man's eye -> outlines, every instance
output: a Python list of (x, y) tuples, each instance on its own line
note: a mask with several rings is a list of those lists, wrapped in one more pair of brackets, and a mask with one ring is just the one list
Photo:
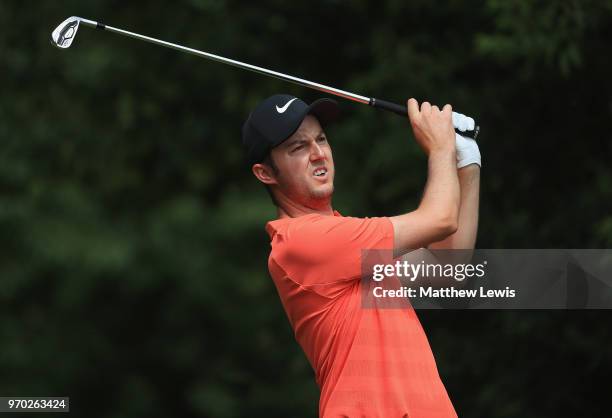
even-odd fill
[(302, 149), (303, 147), (303, 145), (299, 145), (292, 149), (292, 151), (296, 151)]
[(324, 136), (320, 136), (318, 139), (319, 142), (326, 142), (327, 138)]

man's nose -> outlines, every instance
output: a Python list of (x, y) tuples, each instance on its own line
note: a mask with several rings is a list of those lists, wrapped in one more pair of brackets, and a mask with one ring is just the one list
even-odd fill
[(314, 161), (319, 159), (324, 158), (324, 152), (322, 148), (319, 144), (315, 142), (315, 143), (312, 144), (311, 148), (310, 157), (311, 161)]

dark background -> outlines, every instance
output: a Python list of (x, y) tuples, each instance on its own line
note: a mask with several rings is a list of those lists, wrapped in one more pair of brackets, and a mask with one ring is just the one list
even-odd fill
[[(612, 246), (612, 144), (609, 126), (612, 118), (612, 1), (403, 1), (246, 2), (202, 0), (131, 2), (110, 1), (0, 2), (0, 76), (0, 396), (70, 396), (73, 417), (315, 417), (318, 397), (312, 370), (295, 341), (266, 268), (269, 245), (263, 227), (275, 214), (266, 194), (243, 163), (239, 130), (250, 109), (260, 100), (279, 91), (295, 94), (309, 101), (322, 95), (287, 83), (134, 40), (82, 27), (72, 48), (63, 52), (49, 45), (50, 32), (69, 15), (80, 16), (370, 96), (401, 102), (412, 96), (441, 104), (451, 102), (458, 111), (474, 116), (483, 127), (479, 141), (483, 158), (479, 248), (606, 248)], [(609, 416), (609, 377), (612, 370), (609, 311), (424, 311), (420, 313), (443, 379), (460, 417), (508, 417)], [(337, 164), (335, 208), (353, 216), (395, 215), (416, 208), (425, 181), (426, 161), (415, 144), (406, 119), (342, 100), (343, 119), (328, 131)]]

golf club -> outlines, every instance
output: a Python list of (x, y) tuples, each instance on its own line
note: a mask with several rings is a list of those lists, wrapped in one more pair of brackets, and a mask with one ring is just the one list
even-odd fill
[[(397, 104), (379, 99), (366, 97), (278, 72), (187, 47), (113, 27), (94, 21), (74, 16), (63, 21), (51, 34), (51, 43), (58, 48), (66, 49), (70, 47), (74, 40), (80, 24), (88, 27), (111, 32), (160, 45), (251, 71), (263, 74), (310, 88), (360, 103), (367, 104), (373, 107), (393, 112), (406, 118), (407, 112), (406, 106)], [(479, 132), (479, 128), (472, 118), (453, 112), (453, 122), (456, 132), (461, 135), (475, 139)]]

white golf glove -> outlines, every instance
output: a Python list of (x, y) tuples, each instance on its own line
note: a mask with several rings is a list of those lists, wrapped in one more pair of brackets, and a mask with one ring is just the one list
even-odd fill
[[(461, 168), (471, 164), (477, 164), (482, 167), (480, 151), (475, 140), (467, 137), (462, 136), (456, 133), (457, 168)], [(452, 117), (454, 126), (460, 131), (473, 130), (475, 123), (473, 119), (462, 114), (453, 112)]]

